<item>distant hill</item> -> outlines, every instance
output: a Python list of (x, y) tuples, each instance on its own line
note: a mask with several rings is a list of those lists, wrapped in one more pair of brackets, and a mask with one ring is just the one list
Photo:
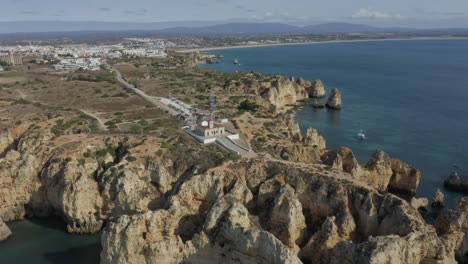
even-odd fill
[(185, 26), (188, 24), (195, 26), (203, 26), (212, 25), (213, 22), (196, 21), (192, 22), (188, 21), (184, 22), (164, 22), (144, 23), (122, 22), (110, 22), (88, 21), (25, 21), (3, 22), (0, 21), (0, 34), (9, 33), (15, 33), (60, 32), (92, 31), (119, 31), (142, 30), (153, 31), (173, 27)]
[(327, 23), (302, 27), (294, 26), (281, 23), (228, 23), (219, 25), (200, 27), (179, 27), (163, 29), (161, 32), (172, 33), (216, 33), (235, 34), (258, 33), (314, 33), (318, 34), (327, 33), (370, 33), (387, 31), (384, 29), (361, 24), (341, 23)]
[(361, 24), (343, 23), (325, 23), (321, 24), (303, 27), (302, 30), (303, 32), (312, 33), (372, 33), (383, 32), (389, 29), (374, 27), (370, 26)]
[(106, 22), (86, 21), (82, 22), (72, 21), (18, 21), (14, 22), (0, 22), (0, 34), (18, 33), (30, 33), (83, 32), (123, 32), (142, 33), (147, 32), (173, 34), (259, 34), (257, 33), (270, 34), (274, 33), (313, 34), (346, 33), (419, 33), (426, 34), (435, 32), (445, 34), (467, 33), (468, 29), (459, 28), (447, 29), (426, 29), (392, 28), (374, 27), (368, 25), (336, 22), (334, 23), (326, 23), (301, 27), (282, 23), (261, 23), (257, 22), (235, 23), (223, 23), (211, 21), (198, 21), (141, 23), (123, 22)]
[(279, 23), (228, 23), (224, 24), (200, 27), (182, 27), (168, 28), (159, 31), (169, 33), (212, 33), (235, 34), (263, 33), (282, 33), (295, 32), (293, 33), (302, 32), (300, 27)]

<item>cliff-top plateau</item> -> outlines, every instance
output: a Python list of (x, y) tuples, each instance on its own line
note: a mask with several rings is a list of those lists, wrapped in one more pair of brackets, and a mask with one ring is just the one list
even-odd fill
[[(108, 62), (124, 79), (149, 96), (174, 97), (194, 106), (210, 109), (210, 93), (217, 96), (217, 114), (229, 118), (228, 129), (236, 130), (256, 154), (246, 157), (233, 154), (215, 144), (201, 145), (181, 129), (183, 123), (132, 90), (122, 86), (109, 68), (98, 71), (54, 71), (44, 66), (33, 64), (18, 66), (15, 72), (0, 75), (0, 241), (12, 235), (8, 223), (26, 218), (59, 216), (66, 224), (68, 232), (78, 234), (101, 233), (101, 263), (347, 263), (463, 263), (467, 261), (468, 203), (463, 197), (456, 208), (442, 210), (429, 221), (424, 213), (429, 201), (414, 197), (422, 176), (418, 169), (377, 149), (366, 164), (360, 164), (350, 148), (328, 149), (325, 136), (312, 127), (302, 132), (292, 112), (295, 106), (308, 99), (325, 96), (324, 84), (319, 80), (313, 82), (284, 76), (268, 76), (255, 73), (228, 74), (195, 67), (206, 58), (199, 54), (174, 54), (165, 59), (121, 59)], [(346, 102), (346, 94), (334, 89), (328, 103), (331, 109), (341, 109), (341, 101)]]

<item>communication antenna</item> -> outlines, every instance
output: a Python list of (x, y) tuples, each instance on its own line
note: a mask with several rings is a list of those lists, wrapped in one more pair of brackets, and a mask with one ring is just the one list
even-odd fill
[(212, 119), (214, 119), (214, 114), (216, 110), (216, 97), (213, 92), (211, 92), (210, 99), (210, 103), (211, 111), (210, 116), (211, 114)]

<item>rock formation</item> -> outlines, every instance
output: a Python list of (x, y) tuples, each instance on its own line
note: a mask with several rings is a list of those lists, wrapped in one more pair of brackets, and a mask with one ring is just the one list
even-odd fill
[(450, 190), (459, 192), (468, 193), (468, 180), (467, 178), (463, 179), (461, 179), (460, 175), (456, 172), (451, 173), (449, 176), (444, 182), (444, 186)]
[(337, 110), (341, 110), (342, 106), (342, 97), (340, 92), (337, 88), (333, 88), (332, 92), (329, 97), (326, 104), (326, 107), (332, 109)]
[(309, 97), (304, 87), (284, 76), (276, 76), (271, 79), (267, 81), (261, 83), (259, 90), (259, 95), (270, 105), (265, 107), (274, 113), (280, 113), (285, 111), (287, 106), (294, 106), (297, 102), (306, 100)]
[(272, 132), (276, 135), (284, 136), (285, 140), (278, 144), (278, 140), (272, 140), (271, 145), (269, 144), (265, 147), (271, 150), (270, 153), (279, 158), (286, 160), (297, 162), (316, 163), (320, 163), (320, 157), (325, 150), (326, 142), (324, 138), (320, 135), (316, 129), (312, 128), (308, 128), (304, 136), (302, 134), (298, 123), (293, 115), (283, 114), (276, 117), (277, 124), (272, 128)]
[(316, 129), (312, 128), (308, 128), (306, 132), (306, 134), (303, 139), (305, 147), (306, 146), (311, 146), (316, 149), (320, 151), (321, 151), (325, 150), (326, 146), (326, 142), (324, 138), (320, 135)]
[(446, 248), (446, 252), (450, 252), (455, 255), (457, 263), (468, 263), (468, 205), (468, 198), (465, 196), (460, 199), (456, 208), (445, 211), (437, 217), (435, 224), (435, 227), (440, 237)]
[[(327, 151), (324, 138), (312, 127), (303, 136), (296, 120), (290, 115), (280, 115), (269, 132), (278, 135), (270, 156), (232, 161), (222, 164), (221, 159), (203, 146), (175, 149), (161, 157), (149, 156), (160, 143), (159, 139), (137, 136), (124, 139), (118, 136), (67, 135), (55, 136), (46, 127), (32, 126), (22, 131), (3, 132), (1, 141), (4, 150), (0, 158), (0, 217), (6, 221), (20, 219), (26, 215), (45, 217), (56, 213), (66, 222), (68, 231), (75, 233), (91, 233), (100, 231), (106, 222), (102, 237), (101, 263), (181, 263), (186, 262), (211, 263), (229, 262), (255, 263), (453, 263), (465, 255), (464, 220), (467, 201), (460, 203), (460, 210), (439, 219), (438, 230), (424, 221), (416, 208), (424, 207), (424, 201), (416, 200), (410, 204), (386, 191), (415, 192), (421, 176), (413, 167), (391, 158), (382, 151), (376, 151), (365, 166), (360, 165), (351, 150), (345, 147)], [(0, 234), (9, 234), (0, 220)], [(176, 146), (189, 145), (181, 140)], [(129, 152), (136, 156), (129, 160)], [(277, 160), (280, 154), (286, 160)]]
[(438, 189), (435, 194), (431, 205), (436, 208), (439, 207), (444, 207), (444, 194)]
[(301, 77), (299, 77), (296, 82), (299, 85), (307, 89), (308, 88), (312, 86), (312, 83), (310, 81), (306, 80)]
[(317, 80), (312, 84), (306, 89), (310, 98), (320, 98), (325, 97), (326, 93), (326, 91), (323, 83), (321, 80)]
[(342, 147), (336, 150), (326, 151), (321, 157), (322, 163), (336, 169), (338, 169), (348, 173), (355, 179), (366, 183), (378, 190), (384, 191), (388, 190), (396, 193), (415, 194), (421, 178), (421, 173), (413, 167), (396, 159), (391, 159), (387, 154), (380, 150), (376, 150), (365, 167), (360, 165), (351, 149), (346, 147)]
[(419, 263), (424, 262), (455, 263), (454, 247), (445, 247), (434, 228), (426, 224), (417, 211), (406, 202), (390, 194), (381, 194), (373, 189), (344, 179), (342, 171), (337, 174), (324, 171), (317, 166), (299, 167), (282, 162), (258, 159), (237, 162), (223, 168), (215, 168), (202, 175), (195, 175), (182, 184), (170, 198), (167, 208), (131, 216), (124, 215), (110, 222), (103, 232), (101, 263), (170, 263), (193, 262), (214, 263), (229, 262), (254, 263), (299, 263), (303, 262), (324, 263)]
[(422, 176), (420, 171), (412, 166), (402, 162), (402, 161), (396, 159), (392, 159), (391, 162), (392, 175), (391, 180), (388, 186), (389, 190), (395, 192), (414, 195), (419, 184)]
[(3, 221), (0, 217), (0, 242), (6, 240), (12, 234), (10, 229), (8, 227)]
[(412, 197), (410, 203), (412, 207), (418, 210), (428, 210), (429, 202), (430, 201), (426, 198), (418, 198)]

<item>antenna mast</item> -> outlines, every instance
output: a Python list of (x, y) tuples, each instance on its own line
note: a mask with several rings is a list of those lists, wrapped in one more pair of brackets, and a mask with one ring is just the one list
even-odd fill
[(210, 106), (211, 110), (210, 115), (213, 120), (216, 117), (214, 116), (216, 109), (216, 97), (213, 92), (211, 92), (210, 99)]

